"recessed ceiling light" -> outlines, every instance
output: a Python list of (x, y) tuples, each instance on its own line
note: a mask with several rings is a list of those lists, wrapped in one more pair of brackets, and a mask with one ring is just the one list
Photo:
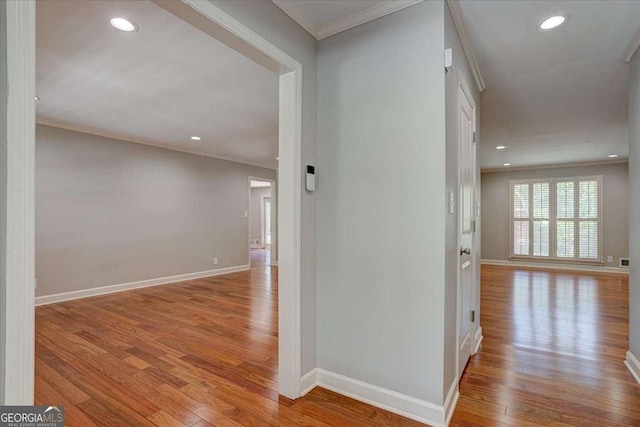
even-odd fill
[(201, 137), (197, 136), (191, 136), (191, 138), (190, 139), (194, 141), (200, 141), (201, 139)]
[(610, 158), (616, 158), (619, 156), (616, 154), (612, 154), (607, 156)]
[(40, 97), (36, 96), (35, 96), (34, 100), (37, 102), (38, 101), (40, 101)]
[(110, 24), (115, 28), (121, 31), (126, 32), (135, 32), (139, 29), (138, 25), (134, 22), (124, 18), (119, 17), (115, 17), (110, 20)]
[(494, 147), (498, 150), (502, 150), (506, 148), (506, 146), (503, 146), (502, 145)]
[(566, 22), (567, 18), (566, 16), (562, 15), (556, 15), (550, 17), (546, 19), (539, 25), (539, 29), (544, 31), (549, 30), (556, 28)]
[(509, 166), (512, 164), (510, 163), (504, 163), (503, 166)]

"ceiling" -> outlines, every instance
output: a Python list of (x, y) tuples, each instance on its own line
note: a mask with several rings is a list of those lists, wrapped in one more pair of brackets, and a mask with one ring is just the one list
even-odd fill
[[(608, 154), (617, 154), (622, 158), (628, 157), (628, 133), (627, 100), (628, 64), (621, 60), (624, 50), (640, 23), (640, 1), (488, 1), (462, 0), (461, 5), (465, 27), (473, 45), (486, 86), (481, 95), (480, 162), (483, 169), (502, 168), (504, 163), (511, 162), (511, 167), (600, 161), (608, 160)], [(536, 28), (545, 18), (558, 13), (569, 14), (568, 22), (554, 30), (542, 32)], [(495, 150), (498, 145), (508, 146), (503, 150)]]
[(319, 40), (349, 29), (418, 3), (423, 0), (307, 0), (303, 1), (297, 0), (271, 0), (313, 36)]
[[(278, 130), (278, 76), (195, 28), (149, 1), (49, 1), (37, 1), (37, 94), (41, 99), (36, 105), (38, 122), (136, 142), (154, 145), (276, 169)], [(139, 32), (125, 33), (112, 28), (108, 21), (114, 16), (122, 16), (135, 21), (139, 27)], [(201, 136), (201, 141), (191, 141), (190, 136)]]

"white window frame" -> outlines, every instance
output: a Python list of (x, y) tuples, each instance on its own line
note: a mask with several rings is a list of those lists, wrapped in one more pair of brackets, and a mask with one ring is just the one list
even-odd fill
[[(563, 263), (575, 263), (604, 265), (603, 248), (603, 223), (603, 175), (589, 176), (544, 178), (509, 180), (509, 259), (517, 260), (544, 261)], [(579, 226), (580, 222), (579, 213), (579, 181), (597, 181), (598, 189), (598, 259), (579, 258)], [(574, 257), (557, 257), (557, 242), (556, 238), (557, 228), (556, 190), (558, 182), (567, 182), (574, 181), (574, 218), (573, 218), (575, 230), (574, 235)], [(534, 183), (549, 183), (549, 256), (537, 256), (533, 255), (533, 208), (533, 187)], [(518, 219), (514, 217), (514, 186), (524, 184), (529, 185), (529, 255), (514, 254), (514, 221)]]

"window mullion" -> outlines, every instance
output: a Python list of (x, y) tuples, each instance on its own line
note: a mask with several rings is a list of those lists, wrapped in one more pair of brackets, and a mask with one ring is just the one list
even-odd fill
[(555, 180), (549, 180), (549, 185), (550, 188), (549, 193), (549, 255), (552, 259), (557, 257), (556, 240), (556, 229), (557, 209), (556, 202), (557, 204), (556, 191), (556, 184)]
[(574, 259), (581, 259), (579, 240), (580, 241), (579, 231), (580, 219), (580, 203), (579, 205), (580, 196), (579, 179), (574, 179), (574, 234), (573, 239), (574, 255)]

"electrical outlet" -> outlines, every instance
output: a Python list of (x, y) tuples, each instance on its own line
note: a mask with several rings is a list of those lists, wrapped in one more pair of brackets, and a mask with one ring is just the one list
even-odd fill
[(214, 257), (213, 262), (214, 265), (217, 265), (218, 263), (218, 258), (216, 257)]
[(613, 263), (613, 256), (607, 256), (607, 263)]
[(249, 214), (247, 210), (245, 210), (244, 213), (244, 218), (248, 218)]

